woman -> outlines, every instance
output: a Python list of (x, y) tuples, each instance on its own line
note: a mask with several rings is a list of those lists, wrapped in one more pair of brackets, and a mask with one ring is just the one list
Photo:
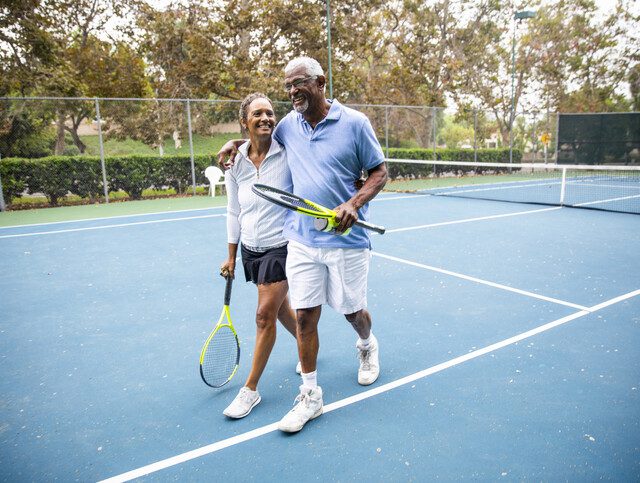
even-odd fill
[(257, 333), (251, 370), (245, 383), (234, 400), (222, 413), (228, 417), (236, 419), (246, 416), (261, 400), (257, 386), (276, 339), (276, 317), (295, 338), (296, 334), (296, 320), (287, 298), (288, 288), (285, 272), (287, 249), (287, 242), (282, 235), (282, 228), (287, 214), (286, 210), (255, 195), (251, 189), (253, 183), (259, 182), (292, 192), (291, 176), (287, 166), (285, 149), (271, 137), (276, 121), (272, 103), (264, 94), (255, 93), (246, 97), (241, 104), (239, 115), (241, 127), (249, 136), (249, 140), (240, 146), (233, 166), (224, 174), (228, 200), (227, 213), (228, 259), (221, 265), (221, 275), (234, 277), (238, 244), (241, 239), (242, 263), (246, 279), (256, 284), (258, 289), (258, 304), (256, 314)]

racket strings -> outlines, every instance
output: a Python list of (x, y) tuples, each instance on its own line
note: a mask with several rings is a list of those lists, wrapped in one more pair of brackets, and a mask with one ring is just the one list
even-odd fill
[(202, 375), (206, 382), (213, 386), (220, 386), (224, 384), (234, 372), (237, 366), (239, 357), (239, 348), (236, 336), (228, 326), (222, 326), (216, 332), (211, 340), (205, 352), (201, 366)]
[(320, 213), (318, 209), (314, 206), (308, 203), (303, 200), (296, 198), (289, 197), (284, 195), (280, 195), (282, 200), (294, 205), (298, 207), (304, 208), (311, 211), (315, 211)]

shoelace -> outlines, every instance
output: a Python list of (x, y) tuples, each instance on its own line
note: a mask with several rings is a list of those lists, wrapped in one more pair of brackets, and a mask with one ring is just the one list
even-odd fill
[(362, 369), (367, 371), (370, 370), (370, 364), (369, 359), (370, 351), (361, 349), (359, 351), (359, 356), (361, 363)]
[(240, 393), (239, 397), (241, 401), (248, 403), (250, 403), (252, 402), (252, 398), (249, 392), (245, 390), (242, 390)]
[(309, 395), (306, 393), (301, 393), (295, 398), (294, 403), (294, 407), (292, 411), (296, 411), (302, 408), (303, 405), (308, 407), (309, 403)]

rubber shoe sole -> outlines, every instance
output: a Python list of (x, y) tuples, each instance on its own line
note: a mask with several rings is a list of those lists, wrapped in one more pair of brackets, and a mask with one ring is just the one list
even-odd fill
[(226, 417), (233, 419), (240, 419), (245, 417), (251, 412), (254, 407), (258, 405), (261, 401), (261, 396), (259, 396), (256, 400), (249, 408), (246, 413), (239, 415), (231, 415), (226, 413), (226, 409), (223, 413)]
[(307, 421), (303, 423), (299, 426), (292, 426), (286, 427), (282, 425), (282, 420), (280, 423), (278, 427), (281, 431), (289, 433), (294, 433), (298, 432), (302, 430), (306, 423), (322, 415), (323, 413), (323, 408), (321, 407), (318, 412), (311, 416)]

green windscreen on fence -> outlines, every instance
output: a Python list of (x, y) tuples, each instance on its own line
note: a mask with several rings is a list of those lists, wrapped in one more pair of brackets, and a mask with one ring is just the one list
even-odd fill
[(597, 114), (560, 114), (558, 130), (558, 164), (587, 164), (640, 165), (640, 113), (601, 113)]

